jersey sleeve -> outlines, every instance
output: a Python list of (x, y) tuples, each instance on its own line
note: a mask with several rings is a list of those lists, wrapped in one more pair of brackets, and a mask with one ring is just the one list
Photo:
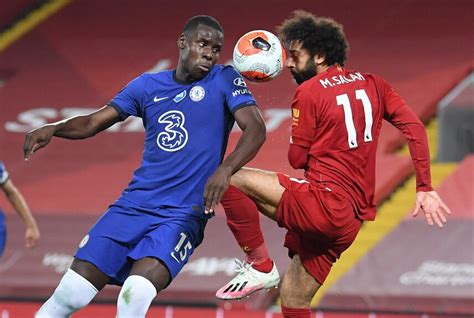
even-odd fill
[(120, 116), (123, 121), (128, 117), (131, 116), (141, 117), (143, 112), (146, 78), (144, 73), (142, 75), (134, 79), (127, 84), (108, 104), (116, 109)]
[(290, 143), (300, 146), (304, 148), (309, 148), (313, 142), (315, 136), (316, 126), (316, 120), (314, 98), (308, 90), (304, 86), (300, 86), (297, 90), (292, 105), (292, 114), (293, 122)]
[(383, 98), (385, 106), (385, 111), (384, 118), (402, 132), (407, 139), (411, 157), (416, 170), (416, 187), (417, 191), (432, 191), (430, 168), (430, 158), (427, 135), (423, 124), (414, 112), (394, 89), (386, 82), (382, 81)]
[(302, 147), (298, 145), (294, 144), (290, 144), (289, 150), (288, 153), (288, 159), (291, 166), (295, 169), (307, 169), (308, 159), (309, 148)]
[(221, 76), (222, 76), (221, 83), (225, 97), (226, 103), (229, 110), (233, 113), (240, 108), (253, 105), (257, 105), (256, 101), (247, 87), (245, 80), (242, 77), (232, 66), (227, 66), (223, 68)]
[(3, 186), (9, 178), (9, 174), (4, 165), (2, 161), (0, 161), (0, 186)]

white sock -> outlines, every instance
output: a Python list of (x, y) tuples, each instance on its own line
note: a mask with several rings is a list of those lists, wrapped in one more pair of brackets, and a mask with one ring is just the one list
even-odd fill
[(118, 297), (117, 308), (117, 314), (116, 318), (145, 318), (145, 315), (152, 301), (157, 294), (156, 288), (154, 286), (149, 280), (141, 276), (135, 275), (130, 275), (125, 281)]
[(36, 314), (34, 318), (68, 318), (71, 314), (87, 305), (94, 298), (98, 291), (89, 281), (71, 269), (68, 269), (53, 294), (42, 306)]

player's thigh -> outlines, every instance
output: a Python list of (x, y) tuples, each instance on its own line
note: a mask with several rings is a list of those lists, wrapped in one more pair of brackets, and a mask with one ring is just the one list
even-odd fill
[[(94, 265), (100, 272), (111, 278), (111, 282), (116, 283), (123, 283), (131, 270), (132, 264), (128, 257), (131, 252), (138, 244), (145, 234), (157, 227), (160, 221), (160, 217), (154, 217), (149, 213), (145, 213), (140, 209), (134, 206), (127, 206), (118, 201), (110, 206), (107, 212), (103, 214), (100, 218), (89, 231), (79, 245), (74, 257), (81, 260)], [(97, 277), (95, 268), (89, 266), (84, 269), (85, 274)], [(103, 280), (99, 279), (99, 283)]]
[(91, 263), (77, 258), (74, 258), (70, 268), (90, 282), (95, 287), (100, 291), (100, 290), (111, 281), (110, 277), (108, 276)]
[(153, 231), (147, 233), (128, 256), (134, 263), (130, 275), (140, 275), (150, 280), (155, 286), (158, 291), (167, 287), (183, 268), (196, 248), (201, 244), (204, 236), (204, 230), (207, 223), (205, 219), (183, 215), (167, 222), (163, 223)]
[(250, 168), (246, 168), (244, 167), (234, 174), (231, 180), (231, 184), (235, 186), (241, 190), (255, 202), (261, 212), (273, 219), (276, 220), (276, 214), (277, 208), (285, 188), (280, 185), (277, 173), (273, 172)]
[(309, 274), (302, 264), (298, 255), (294, 255), (292, 259), (289, 267), (284, 277), (280, 294), (283, 306), (294, 308), (300, 308), (309, 307), (313, 297), (319, 288), (320, 285), (311, 274)]

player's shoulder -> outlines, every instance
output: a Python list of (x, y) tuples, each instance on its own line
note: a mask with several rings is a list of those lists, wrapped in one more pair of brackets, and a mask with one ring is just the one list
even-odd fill
[(161, 81), (172, 80), (173, 75), (173, 71), (171, 70), (164, 70), (162, 71), (156, 72), (150, 73), (152, 72), (147, 72), (143, 73), (137, 77), (140, 80), (146, 83), (150, 81)]
[(372, 73), (366, 72), (368, 73), (361, 73), (364, 77), (366, 80), (371, 82), (381, 91), (383, 91), (390, 88), (391, 86), (382, 76), (378, 74)]
[(298, 94), (308, 94), (310, 95), (315, 94), (319, 91), (317, 90), (319, 81), (318, 76), (315, 76), (307, 80), (302, 83), (297, 87), (296, 92)]
[(376, 74), (359, 70), (354, 69), (350, 69), (343, 67), (337, 66), (330, 68), (330, 69), (318, 82), (325, 88), (329, 86), (332, 87), (338, 86), (342, 84), (348, 84), (360, 82), (365, 82), (367, 83), (374, 82), (378, 85), (381, 84), (385, 84), (385, 80), (380, 76)]
[(347, 74), (351, 74), (358, 77), (363, 78), (366, 80), (369, 80), (377, 82), (385, 82), (384, 78), (378, 74), (374, 73), (368, 72), (352, 69), (344, 69), (344, 72)]
[(305, 81), (299, 85), (298, 86), (295, 91), (294, 100), (295, 102), (296, 100), (300, 103), (304, 104), (311, 103), (316, 103), (317, 105), (319, 98), (320, 100), (320, 92), (317, 88), (315, 82), (313, 81), (314, 77), (310, 79)]
[(147, 92), (151, 90), (157, 86), (165, 85), (168, 83), (172, 82), (172, 71), (163, 71), (155, 73), (143, 73), (137, 76), (130, 81), (127, 86), (134, 90), (138, 92)]
[(134, 77), (130, 80), (126, 86), (132, 88), (136, 88), (140, 86), (144, 86), (149, 78), (150, 78), (150, 74), (146, 73), (142, 73)]
[(226, 76), (230, 76), (239, 75), (239, 74), (233, 66), (231, 65), (216, 64), (213, 68), (211, 74), (212, 75), (214, 75), (214, 77)]
[(239, 83), (244, 82), (242, 77), (232, 65), (228, 65), (216, 64), (209, 75), (209, 81), (212, 81), (216, 85), (220, 87), (227, 87), (229, 83), (233, 83), (237, 82)]
[(232, 65), (216, 64), (213, 69), (216, 73), (222, 73), (233, 72), (237, 72), (233, 66)]
[(363, 72), (352, 70), (348, 70), (349, 74), (353, 74), (357, 77), (363, 78), (367, 85), (371, 86), (375, 86), (378, 92), (386, 92), (386, 91), (391, 89), (391, 85), (381, 76), (379, 74), (367, 72)]

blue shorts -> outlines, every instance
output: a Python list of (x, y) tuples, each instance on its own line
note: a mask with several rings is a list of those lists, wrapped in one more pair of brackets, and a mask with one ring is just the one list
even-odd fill
[(200, 214), (181, 209), (147, 209), (136, 206), (125, 200), (117, 200), (96, 223), (80, 243), (75, 257), (93, 264), (114, 281), (110, 283), (121, 285), (128, 276), (134, 261), (146, 257), (153, 257), (159, 259), (167, 268), (173, 280), (187, 262), (194, 249), (201, 244), (207, 219)]
[(5, 221), (5, 217), (4, 213), (0, 210), (0, 257), (2, 256), (5, 248), (6, 242), (6, 236), (7, 234)]

